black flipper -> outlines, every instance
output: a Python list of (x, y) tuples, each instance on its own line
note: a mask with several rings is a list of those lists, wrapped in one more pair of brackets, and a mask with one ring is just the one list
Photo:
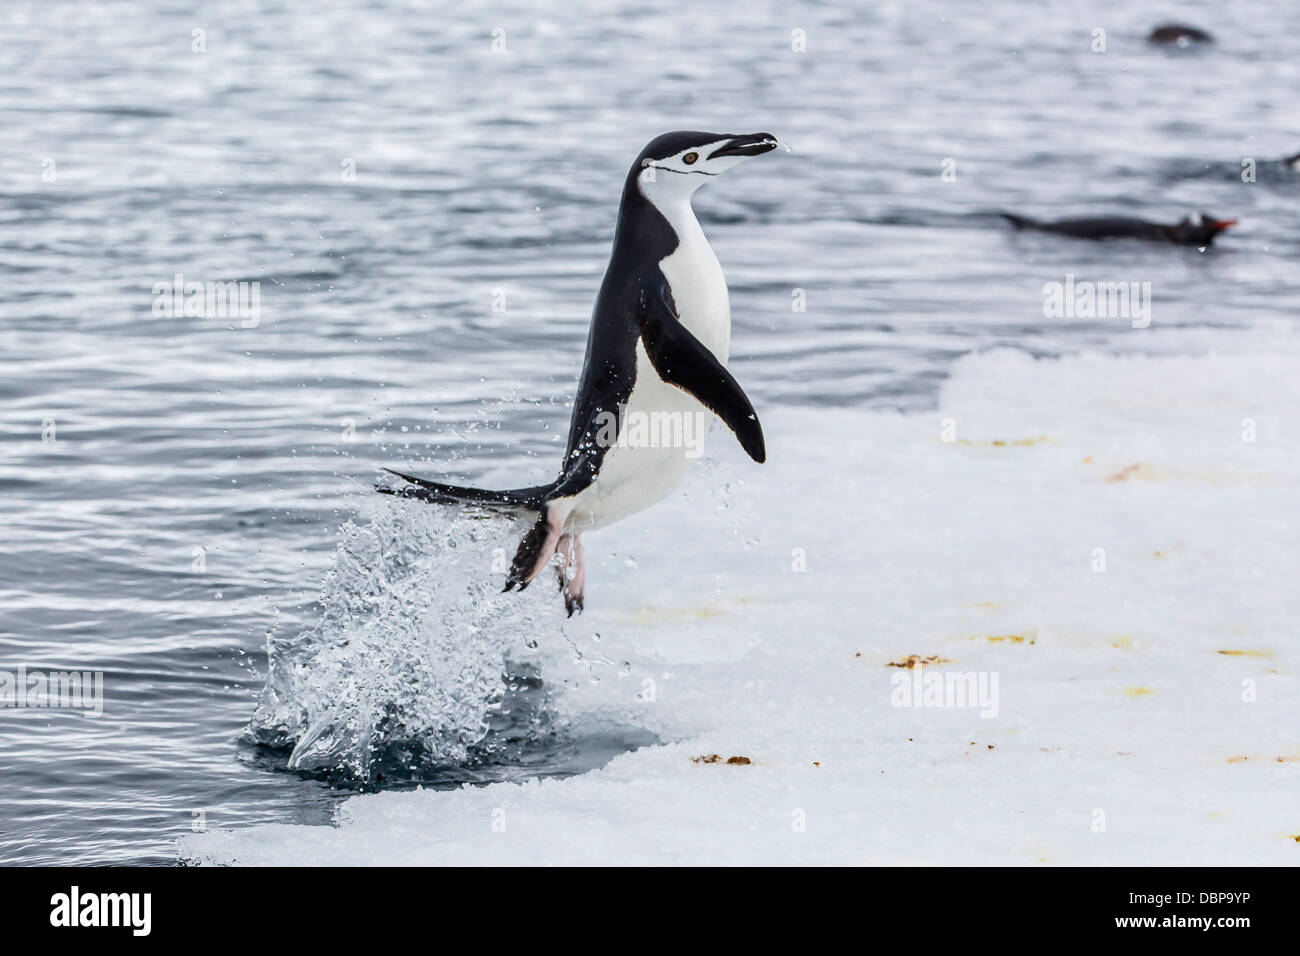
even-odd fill
[(390, 473), (411, 483), (411, 486), (393, 488), (378, 486), (377, 491), (395, 496), (420, 499), (430, 503), (451, 504), (463, 503), (480, 505), (498, 510), (514, 512), (521, 510), (539, 511), (546, 498), (559, 484), (558, 480), (547, 485), (507, 490), (491, 490), (445, 484), (395, 471), (391, 469), (384, 469)]
[(744, 449), (755, 462), (765, 462), (765, 446), (761, 426), (751, 403), (736, 380), (711, 352), (682, 325), (674, 307), (670, 304), (666, 285), (655, 291), (645, 290), (638, 320), (642, 341), (652, 365), (662, 380), (685, 390), (716, 415), (731, 429)]

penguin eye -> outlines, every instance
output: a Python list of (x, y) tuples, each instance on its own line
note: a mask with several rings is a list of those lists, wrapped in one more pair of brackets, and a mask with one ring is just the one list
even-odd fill
[(699, 155), (697, 152), (688, 152), (682, 158), (683, 162), (688, 165), (694, 164), (697, 160)]

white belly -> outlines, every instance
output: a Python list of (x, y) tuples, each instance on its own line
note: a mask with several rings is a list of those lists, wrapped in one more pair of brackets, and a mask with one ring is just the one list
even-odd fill
[[(704, 436), (714, 416), (687, 392), (660, 380), (640, 341), (636, 342), (637, 376), (623, 416), (617, 443), (606, 451), (597, 479), (581, 493), (553, 504), (571, 508), (565, 527), (577, 531), (605, 526), (653, 505), (673, 493), (684, 480), (694, 460), (702, 453)], [(730, 319), (728, 293), (721, 267), (692, 215), (688, 227), (677, 226), (681, 242), (675, 252), (660, 262), (683, 325), (725, 365), (729, 357)]]
[(720, 264), (692, 215), (689, 225), (679, 227), (681, 243), (673, 253), (661, 261), (660, 267), (669, 284), (681, 321), (724, 365), (728, 362), (731, 325), (727, 285)]

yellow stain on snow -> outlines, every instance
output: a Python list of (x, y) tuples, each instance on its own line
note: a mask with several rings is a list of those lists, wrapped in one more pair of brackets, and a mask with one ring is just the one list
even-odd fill
[(986, 601), (984, 602), (978, 602), (971, 605), (973, 607), (989, 609), (998, 609), (1004, 606), (998, 602)]
[(930, 655), (922, 656), (913, 654), (899, 660), (887, 662), (884, 666), (897, 668), (914, 669), (919, 665), (924, 666), (931, 666), (952, 663), (951, 659), (945, 658), (938, 655)]
[(1273, 480), (1268, 474), (1256, 472), (1244, 472), (1232, 470), (1194, 469), (1187, 470), (1173, 469), (1144, 462), (1138, 462), (1126, 466), (1107, 477), (1105, 481), (1115, 483), (1133, 480), (1156, 482), (1184, 478), (1191, 478), (1218, 483), (1268, 482)]
[(725, 612), (719, 608), (710, 606), (690, 607), (670, 607), (646, 606), (632, 611), (631, 620), (637, 624), (654, 624), (679, 621), (707, 619), (722, 616)]
[(625, 612), (615, 612), (621, 622), (642, 625), (648, 625), (709, 619), (726, 615), (735, 609), (750, 604), (752, 599), (746, 597), (720, 598), (702, 605), (670, 606), (647, 605)]
[(1132, 645), (1132, 638), (1126, 635), (1117, 637), (1111, 644), (1112, 647), (1116, 649), (1125, 650), (1131, 649)]
[(1143, 466), (1141, 462), (1137, 464), (1127, 466), (1120, 471), (1108, 477), (1105, 481), (1112, 482), (1116, 482), (1128, 480), (1129, 478), (1134, 477)]
[(986, 640), (992, 643), (1000, 643), (1023, 644), (1027, 643), (1031, 645), (1036, 644), (1037, 636), (1037, 631), (1031, 631), (1024, 634), (987, 635)]
[(1221, 649), (1216, 652), (1221, 655), (1237, 657), (1247, 657), (1268, 659), (1272, 659), (1274, 655), (1272, 650), (1264, 649)]
[(1048, 435), (1043, 434), (1034, 437), (1019, 439), (1005, 439), (983, 440), (959, 439), (956, 444), (967, 447), (1030, 447), (1048, 442), (1050, 440)]
[(1152, 688), (1141, 686), (1123, 688), (1122, 691), (1125, 695), (1136, 698), (1146, 696), (1153, 695), (1157, 692)]

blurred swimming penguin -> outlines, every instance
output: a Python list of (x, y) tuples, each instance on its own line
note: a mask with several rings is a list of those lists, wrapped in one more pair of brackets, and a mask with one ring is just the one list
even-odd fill
[(1045, 222), (1003, 212), (1003, 217), (1018, 229), (1034, 230), (1083, 239), (1102, 240), (1128, 238), (1201, 247), (1209, 247), (1218, 233), (1236, 225), (1236, 219), (1219, 219), (1203, 213), (1195, 213), (1172, 225), (1160, 224), (1127, 217), (1104, 217), (1068, 219), (1052, 222)]
[(1208, 32), (1192, 26), (1171, 23), (1158, 26), (1147, 37), (1148, 42), (1157, 45), (1175, 46), (1181, 48), (1185, 48), (1197, 43), (1214, 43), (1214, 37)]

